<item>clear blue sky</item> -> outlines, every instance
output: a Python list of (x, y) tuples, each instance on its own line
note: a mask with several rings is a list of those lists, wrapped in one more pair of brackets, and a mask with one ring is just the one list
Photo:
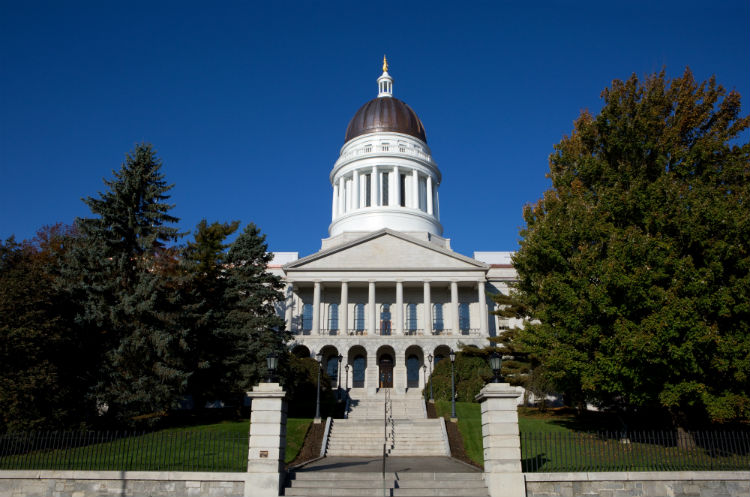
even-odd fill
[(475, 250), (516, 250), (523, 205), (537, 200), (546, 188), (547, 157), (583, 108), (598, 112), (601, 90), (614, 80), (656, 72), (665, 67), (669, 76), (680, 75), (688, 65), (700, 81), (715, 73), (720, 83), (743, 94), (745, 115), (750, 108), (750, 9), (747, 1), (509, 2), (144, 2), (0, 1), (0, 237), (29, 238), (40, 226), (90, 214), (80, 198), (96, 195), (136, 142), (151, 141), (162, 158), (182, 230), (191, 232), (200, 219), (255, 221), (267, 235), (271, 251), (316, 252), (330, 222), (331, 190), (328, 175), (338, 155), (349, 119), (364, 102), (375, 97), (383, 52), (389, 56), (395, 96), (412, 105), (424, 123), (429, 144), (444, 176), (440, 191), (442, 222), (455, 250), (470, 255)]

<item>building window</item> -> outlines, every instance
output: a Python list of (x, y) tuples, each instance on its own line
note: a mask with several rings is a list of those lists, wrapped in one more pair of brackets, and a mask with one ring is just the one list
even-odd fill
[(390, 304), (384, 304), (381, 306), (380, 321), (380, 335), (391, 335), (391, 319)]
[(399, 144), (399, 152), (404, 153), (406, 152), (406, 148), (405, 145), (401, 144)]
[(372, 152), (372, 146), (370, 145), (365, 145), (364, 148), (364, 153), (368, 153)]
[(460, 303), (459, 306), (459, 327), (461, 331), (466, 331), (470, 329), (470, 320), (469, 303)]
[(382, 151), (386, 152), (389, 151), (389, 144), (387, 143), (383, 143), (382, 146)]
[(329, 324), (328, 328), (332, 331), (339, 330), (339, 303), (331, 303), (329, 306)]
[(444, 330), (443, 303), (436, 303), (433, 307), (433, 330), (437, 332), (441, 332)]
[(364, 331), (365, 327), (365, 304), (359, 303), (355, 305), (355, 330), (360, 332)]
[(371, 206), (371, 185), (372, 179), (371, 174), (366, 174), (365, 177), (365, 207), (367, 207)]
[(382, 201), (381, 205), (386, 206), (389, 204), (389, 172), (382, 172)]
[(307, 303), (303, 305), (302, 322), (302, 331), (309, 331), (312, 329), (313, 313), (313, 308), (312, 304)]
[(418, 323), (417, 308), (417, 304), (413, 303), (409, 303), (407, 306), (407, 314), (406, 327), (409, 332), (415, 332), (417, 329)]

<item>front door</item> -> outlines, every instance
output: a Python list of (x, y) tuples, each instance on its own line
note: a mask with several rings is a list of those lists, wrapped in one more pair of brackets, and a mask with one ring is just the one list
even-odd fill
[(391, 356), (387, 355), (383, 355), (380, 359), (379, 364), (379, 388), (393, 388), (393, 360)]

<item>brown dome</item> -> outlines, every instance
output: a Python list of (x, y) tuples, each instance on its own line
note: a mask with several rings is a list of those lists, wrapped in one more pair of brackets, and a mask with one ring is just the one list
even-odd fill
[(418, 138), (426, 143), (426, 138), (424, 126), (414, 111), (404, 102), (392, 97), (381, 97), (372, 100), (364, 104), (356, 113), (348, 125), (345, 138), (345, 142), (362, 135), (375, 132), (394, 132), (406, 134)]

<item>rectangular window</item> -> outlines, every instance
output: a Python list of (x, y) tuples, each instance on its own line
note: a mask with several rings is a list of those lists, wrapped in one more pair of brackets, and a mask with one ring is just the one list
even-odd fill
[(400, 205), (403, 207), (407, 206), (406, 205), (406, 175), (404, 174), (400, 174), (399, 180), (400, 198)]
[(386, 152), (389, 151), (389, 144), (385, 143), (383, 144), (382, 145), (382, 151)]
[(302, 325), (302, 331), (309, 331), (312, 329), (313, 313), (313, 308), (312, 304), (307, 303), (303, 304)]
[(433, 309), (433, 330), (436, 332), (441, 332), (444, 330), (443, 309), (443, 303), (435, 303)]
[(338, 313), (339, 304), (335, 303), (331, 303), (329, 306), (329, 330), (334, 331), (339, 330), (339, 311)]
[(411, 332), (416, 331), (417, 327), (417, 305), (414, 303), (408, 303), (407, 306), (407, 330)]
[(371, 206), (371, 180), (372, 182), (371, 174), (366, 174), (365, 177), (365, 207), (367, 207)]
[(461, 331), (468, 331), (470, 328), (470, 320), (469, 303), (460, 303), (459, 306), (459, 327)]
[(382, 172), (382, 201), (381, 205), (385, 206), (389, 206), (389, 172)]
[(355, 330), (362, 332), (365, 328), (365, 306), (362, 302), (355, 305)]
[(420, 176), (418, 181), (419, 209), (426, 212), (427, 208), (427, 191), (426, 178)]

